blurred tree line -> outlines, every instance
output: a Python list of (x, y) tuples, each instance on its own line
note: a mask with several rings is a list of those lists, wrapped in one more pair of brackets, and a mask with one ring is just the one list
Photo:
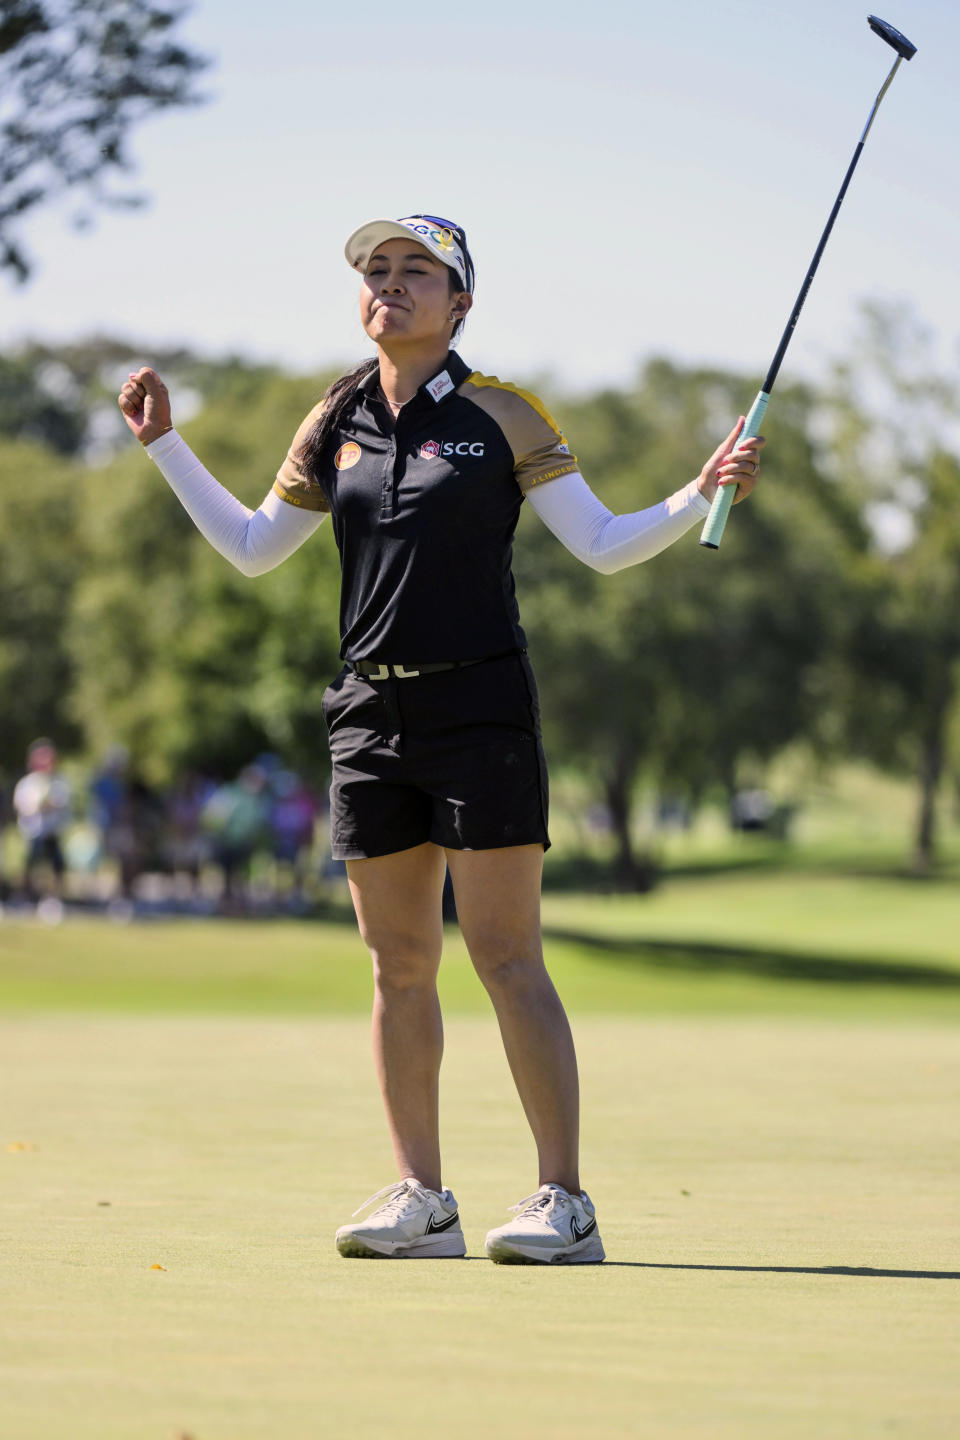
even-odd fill
[(0, 270), (23, 283), (33, 268), (19, 236), (23, 222), (36, 208), (67, 194), (77, 196), (71, 220), (78, 229), (90, 226), (96, 207), (137, 207), (144, 196), (114, 187), (115, 179), (133, 169), (129, 149), (130, 132), (142, 119), (163, 110), (200, 103), (194, 80), (209, 61), (181, 44), (176, 30), (185, 12), (183, 5), (134, 0), (4, 0), (0, 8)]
[[(646, 874), (632, 842), (631, 811), (639, 781), (696, 809), (709, 795), (728, 795), (788, 746), (803, 743), (827, 761), (854, 754), (917, 781), (919, 805), (912, 859), (920, 872), (935, 860), (935, 795), (957, 764), (960, 642), (960, 468), (955, 431), (958, 391), (936, 372), (931, 347), (909, 314), (866, 311), (861, 350), (839, 369), (827, 397), (801, 385), (783, 386), (770, 413), (761, 487), (734, 515), (718, 555), (697, 547), (696, 531), (655, 561), (605, 578), (574, 560), (530, 513), (523, 515), (514, 552), (521, 608), (542, 689), (548, 752), (587, 777), (612, 816), (620, 884), (641, 887)], [(161, 783), (186, 767), (230, 773), (265, 748), (279, 751), (304, 775), (320, 782), (328, 769), (319, 698), (338, 665), (338, 568), (331, 526), (265, 578), (245, 580), (207, 545), (122, 425), (114, 399), (123, 377), (145, 358), (128, 342), (100, 339), (67, 347), (29, 346), (0, 360), (0, 781), (15, 778), (28, 743), (40, 732), (54, 734), (62, 747), (94, 756), (122, 742), (145, 777)], [(648, 362), (633, 384), (556, 405), (586, 477), (613, 511), (632, 510), (657, 501), (696, 475), (752, 389), (750, 378), (659, 361)], [(217, 478), (253, 508), (262, 500), (297, 426), (331, 377), (291, 377), (267, 366), (154, 349), (149, 356), (170, 385), (178, 427)]]

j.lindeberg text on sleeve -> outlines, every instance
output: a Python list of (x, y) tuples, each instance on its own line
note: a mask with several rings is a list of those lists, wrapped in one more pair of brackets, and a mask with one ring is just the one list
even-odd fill
[(253, 578), (274, 568), (296, 551), (322, 523), (324, 513), (299, 509), (287, 504), (271, 489), (257, 511), (251, 511), (213, 478), (175, 429), (144, 447), (200, 531), (214, 548), (244, 574)]
[(695, 480), (667, 499), (644, 510), (616, 516), (601, 502), (577, 471), (528, 490), (526, 499), (551, 531), (572, 554), (598, 571), (608, 574), (651, 558), (672, 544), (710, 511), (710, 505), (700, 493)]

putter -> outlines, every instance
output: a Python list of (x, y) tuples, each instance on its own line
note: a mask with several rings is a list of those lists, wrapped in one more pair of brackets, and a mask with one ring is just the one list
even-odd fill
[[(782, 362), (852, 176), (858, 162), (878, 108), (902, 60), (911, 60), (917, 48), (889, 23), (871, 15), (867, 17), (870, 28), (897, 52), (897, 57), (874, 103), (800, 291), (770, 368), (746, 418), (737, 443), (757, 434)], [(736, 489), (733, 485), (719, 487), (700, 537), (700, 545), (715, 551), (719, 546)]]

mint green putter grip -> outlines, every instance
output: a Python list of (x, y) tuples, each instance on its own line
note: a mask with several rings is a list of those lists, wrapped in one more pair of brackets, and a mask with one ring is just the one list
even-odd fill
[[(729, 512), (733, 502), (736, 487), (732, 485), (719, 487), (704, 525), (699, 542), (701, 546), (713, 549), (719, 548)], [(757, 395), (749, 412), (737, 441), (737, 447), (745, 439), (756, 436), (770, 397), (769, 391), (760, 390)]]

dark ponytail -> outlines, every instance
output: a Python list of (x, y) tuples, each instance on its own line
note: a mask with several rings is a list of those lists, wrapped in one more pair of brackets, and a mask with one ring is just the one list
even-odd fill
[(335, 380), (329, 387), (323, 398), (324, 405), (323, 410), (302, 444), (297, 457), (304, 474), (312, 481), (319, 484), (325, 451), (331, 438), (337, 431), (351, 408), (353, 400), (361, 386), (371, 373), (377, 369), (379, 362), (376, 357), (363, 362), (353, 370)]

